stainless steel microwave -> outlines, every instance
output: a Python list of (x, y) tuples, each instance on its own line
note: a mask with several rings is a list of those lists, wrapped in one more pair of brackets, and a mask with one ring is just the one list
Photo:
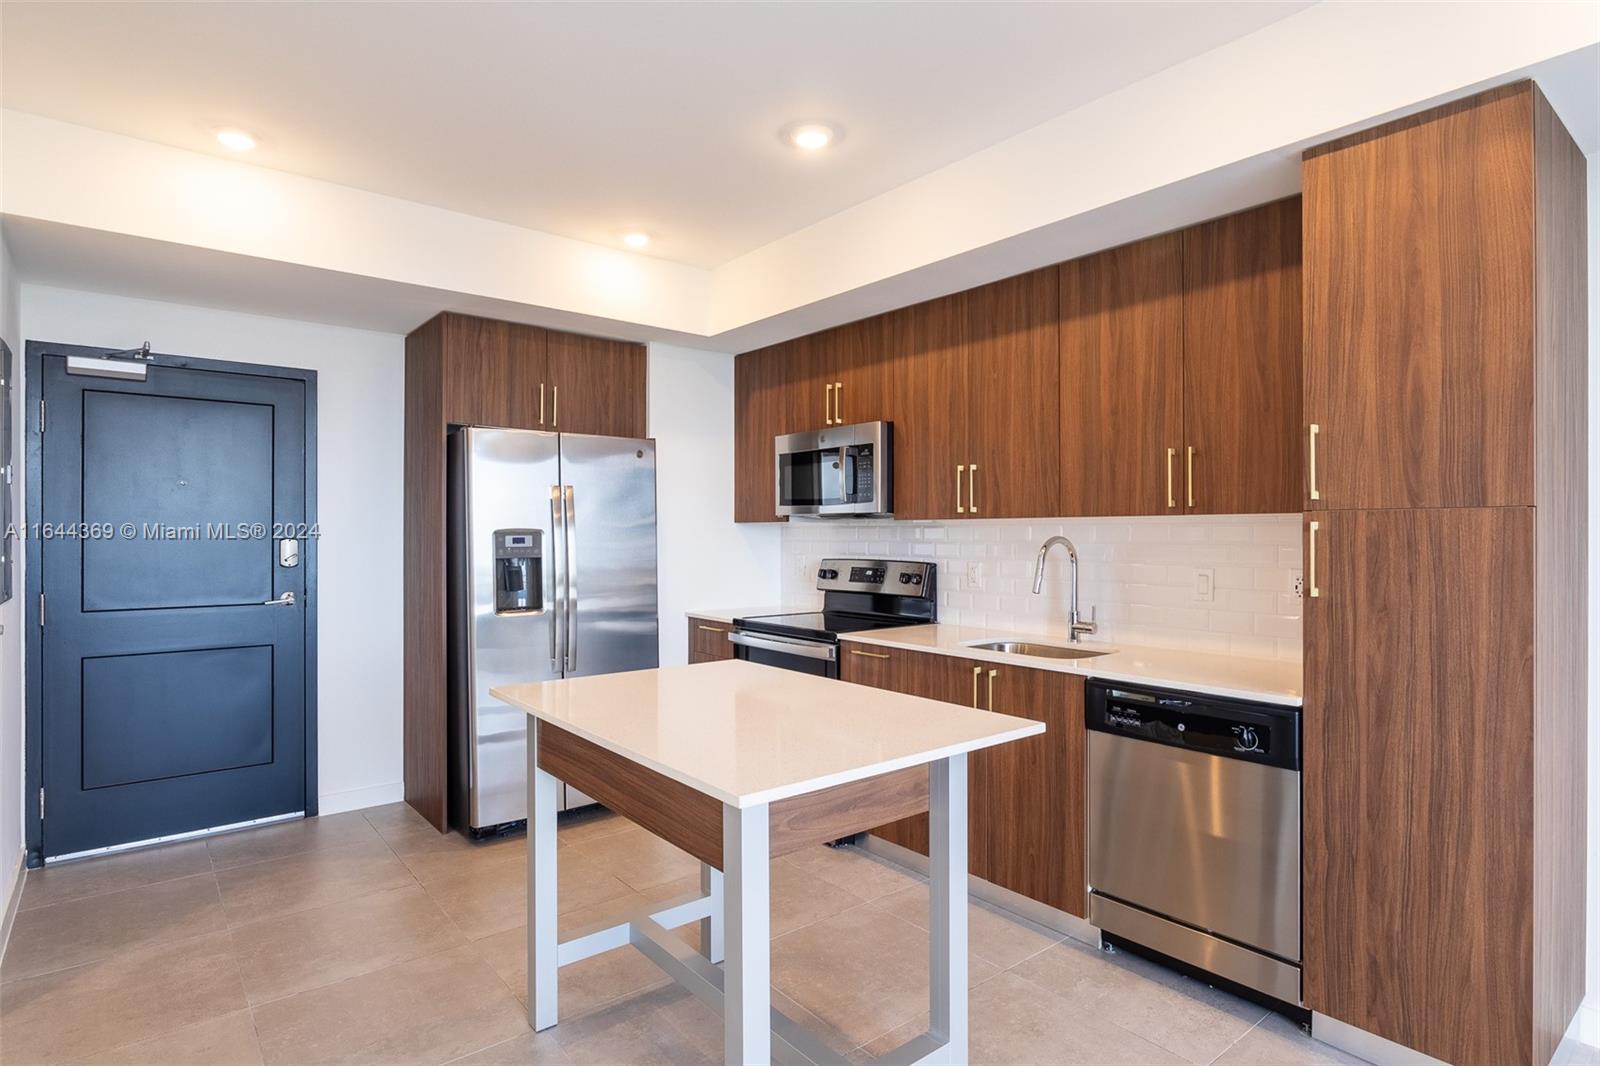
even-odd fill
[(776, 436), (776, 514), (782, 516), (805, 515), (828, 516), (886, 516), (892, 514), (892, 423), (882, 421)]

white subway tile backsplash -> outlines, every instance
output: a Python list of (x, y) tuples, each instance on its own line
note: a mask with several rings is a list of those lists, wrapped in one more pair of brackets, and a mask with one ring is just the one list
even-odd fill
[[(1070, 537), (1080, 551), (1080, 602), (1085, 613), (1094, 608), (1102, 639), (1294, 660), (1301, 658), (1301, 605), (1292, 588), (1302, 566), (1299, 516), (1198, 516), (950, 522), (838, 521), (790, 521), (782, 531), (784, 601), (797, 604), (818, 602), (813, 575), (823, 557), (859, 555), (935, 559), (939, 565), (940, 621), (1025, 631), (1066, 626), (1069, 570), (1064, 552), (1050, 554), (1042, 596), (1030, 592), (1037, 546), (1052, 534)], [(1194, 598), (1196, 568), (1214, 570), (1213, 600), (1200, 602)], [(979, 563), (980, 583), (968, 585), (968, 563)]]

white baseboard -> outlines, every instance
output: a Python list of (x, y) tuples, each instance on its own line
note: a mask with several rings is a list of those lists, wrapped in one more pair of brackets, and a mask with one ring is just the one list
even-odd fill
[(319, 794), (319, 815), (330, 815), (398, 802), (404, 799), (404, 785), (402, 781), (330, 793)]
[(3, 960), (19, 907), (26, 873), (25, 863), (26, 851), (18, 851), (10, 891), (5, 902), (4, 911), (0, 915), (0, 962)]

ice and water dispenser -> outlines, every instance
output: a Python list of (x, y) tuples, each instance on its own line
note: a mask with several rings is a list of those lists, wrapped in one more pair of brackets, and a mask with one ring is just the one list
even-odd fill
[(496, 614), (534, 613), (543, 609), (542, 595), (543, 587), (542, 577), (543, 531), (538, 529), (504, 529), (494, 531), (494, 552), (496, 603)]

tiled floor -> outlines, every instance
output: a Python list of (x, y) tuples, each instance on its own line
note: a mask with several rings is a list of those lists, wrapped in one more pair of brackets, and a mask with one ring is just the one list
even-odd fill
[[(560, 1026), (535, 1036), (525, 1024), (525, 844), (521, 837), (481, 844), (438, 834), (402, 804), (30, 872), (0, 978), (0, 1063), (50, 1063), (701, 1063), (721, 1058), (718, 1018), (628, 947), (562, 970)], [(1111, 956), (974, 905), (971, 915), (972, 1060), (985, 1063), (1353, 1063), (1275, 1015), (1125, 954)], [(858, 1060), (896, 1045), (926, 1026), (926, 888), (920, 879), (851, 849), (817, 848), (773, 863), (774, 1000), (842, 1053)], [(697, 863), (622, 819), (602, 812), (564, 823), (560, 831), (561, 925), (569, 928), (698, 887)]]

